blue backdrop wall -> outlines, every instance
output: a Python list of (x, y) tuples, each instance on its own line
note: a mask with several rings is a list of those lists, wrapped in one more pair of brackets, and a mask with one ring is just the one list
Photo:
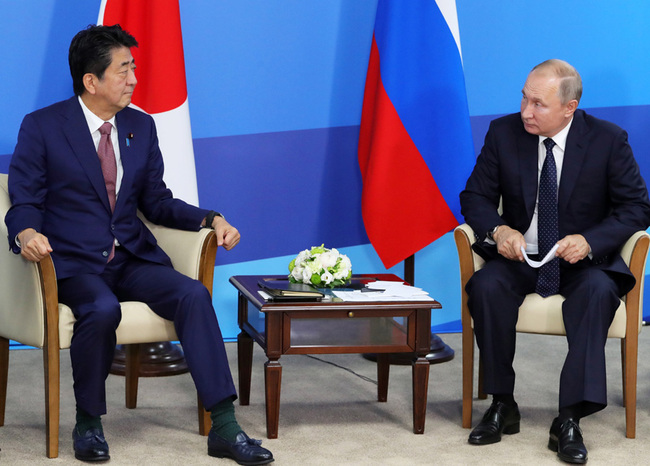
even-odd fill
[[(180, 0), (191, 121), (193, 133), (200, 205), (222, 211), (242, 233), (242, 242), (234, 251), (218, 253), (215, 277), (215, 305), (226, 338), (236, 337), (236, 294), (227, 281), (232, 274), (285, 273), (288, 262), (301, 250), (322, 242), (349, 255), (356, 273), (377, 273), (385, 270), (365, 236), (360, 209), (361, 180), (356, 155), (362, 97), (377, 0)], [(650, 119), (650, 89), (646, 84), (650, 75), (650, 4), (644, 1), (587, 0), (530, 2), (476, 1), (458, 1), (458, 21), (474, 141), (478, 153), (489, 121), (497, 115), (518, 111), (521, 88), (530, 67), (552, 56), (572, 62), (582, 74), (585, 90), (581, 106), (626, 128), (645, 178), (650, 180), (650, 137), (645, 129)], [(99, 0), (41, 0), (37, 2), (0, 1), (0, 86), (3, 90), (0, 117), (0, 172), (6, 173), (22, 116), (33, 110), (70, 96), (72, 92), (67, 64), (67, 48), (72, 35), (97, 19)], [(455, 249), (449, 233), (416, 255), (416, 284), (427, 289), (444, 307), (433, 316), (433, 328), (439, 332), (459, 330), (460, 293)], [(553, 12), (553, 32), (550, 36), (540, 17), (540, 10)], [(402, 275), (403, 268), (400, 264), (389, 271)]]

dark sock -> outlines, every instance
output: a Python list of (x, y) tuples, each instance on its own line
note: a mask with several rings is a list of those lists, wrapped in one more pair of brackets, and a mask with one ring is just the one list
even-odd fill
[(579, 404), (575, 405), (572, 405), (568, 407), (562, 408), (561, 407), (558, 417), (561, 424), (568, 419), (573, 419), (578, 425), (580, 420), (579, 411)]
[(228, 441), (231, 442), (235, 441), (236, 435), (242, 430), (235, 417), (233, 399), (227, 398), (216, 405), (210, 410), (210, 414), (212, 422), (212, 430), (214, 430), (216, 434)]
[(508, 406), (513, 406), (516, 404), (515, 401), (513, 394), (493, 394), (493, 402), (501, 402)]
[(90, 429), (95, 428), (102, 430), (101, 417), (99, 416), (92, 416), (82, 409), (77, 406), (76, 417), (76, 425), (77, 431), (81, 434), (83, 434)]

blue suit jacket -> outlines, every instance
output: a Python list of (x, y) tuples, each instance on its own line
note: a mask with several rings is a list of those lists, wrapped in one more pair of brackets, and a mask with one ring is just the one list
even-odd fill
[[(168, 257), (157, 245), (154, 237), (137, 216), (138, 209), (153, 223), (179, 229), (198, 230), (207, 211), (173, 198), (172, 194), (163, 181), (163, 163), (153, 119), (149, 115), (128, 107), (117, 113), (116, 120), (123, 171), (123, 177), (114, 212), (111, 211), (99, 160), (82, 110), (76, 96), (27, 115), (22, 122), (17, 143), (9, 169), (9, 192), (12, 204), (5, 219), (8, 229), (10, 247), (18, 254), (19, 250), (14, 241), (16, 234), (26, 228), (33, 228), (47, 236), (53, 249), (52, 256), (59, 279), (83, 273), (101, 273), (106, 263), (106, 253), (111, 249), (114, 237), (129, 251), (139, 257), (153, 262), (171, 265)], [(127, 137), (133, 135), (127, 146)]]
[[(618, 126), (591, 116), (579, 109), (575, 113), (567, 139), (558, 193), (558, 207), (560, 238), (573, 234), (582, 234), (592, 248), (593, 260), (585, 259), (575, 266), (580, 267), (593, 265), (617, 274), (623, 293), (634, 284), (633, 277), (617, 251), (635, 231), (644, 230), (650, 225), (650, 205), (646, 186), (627, 140), (627, 133)], [(516, 113), (494, 120), (490, 125), (483, 147), (465, 189), (460, 196), (462, 213), (481, 241), (497, 225), (505, 224), (523, 233), (527, 231), (533, 217), (538, 187), (538, 137), (525, 131), (520, 114)], [(488, 259), (497, 254), (496, 249), (478, 240), (476, 252)], [(502, 215), (496, 210), (502, 199)], [(561, 261), (562, 266), (569, 266), (567, 262)]]

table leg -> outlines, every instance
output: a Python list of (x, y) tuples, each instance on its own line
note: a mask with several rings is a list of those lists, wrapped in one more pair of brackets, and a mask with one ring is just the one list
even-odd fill
[(416, 434), (423, 434), (425, 422), (427, 400), (428, 382), (430, 362), (424, 356), (420, 356), (412, 363), (413, 385), (413, 432)]
[(238, 349), (238, 361), (239, 383), (239, 405), (249, 405), (250, 399), (253, 350), (253, 339), (246, 333), (242, 331), (237, 337)]
[(377, 365), (378, 387), (378, 402), (387, 402), (387, 397), (388, 385), (390, 366), (390, 354), (386, 353), (379, 353), (376, 355)]
[(282, 367), (277, 359), (273, 360), (269, 359), (265, 364), (265, 381), (267, 436), (270, 440), (278, 437), (280, 402), (280, 395), (282, 371)]

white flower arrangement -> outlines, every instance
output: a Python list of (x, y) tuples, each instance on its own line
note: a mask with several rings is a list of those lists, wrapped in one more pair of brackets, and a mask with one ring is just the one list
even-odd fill
[(309, 284), (319, 287), (334, 287), (344, 285), (350, 280), (352, 273), (351, 261), (346, 255), (340, 254), (338, 250), (325, 248), (323, 243), (321, 246), (317, 246), (301, 251), (296, 258), (291, 261), (289, 265), (289, 280), (294, 283), (300, 283)]

